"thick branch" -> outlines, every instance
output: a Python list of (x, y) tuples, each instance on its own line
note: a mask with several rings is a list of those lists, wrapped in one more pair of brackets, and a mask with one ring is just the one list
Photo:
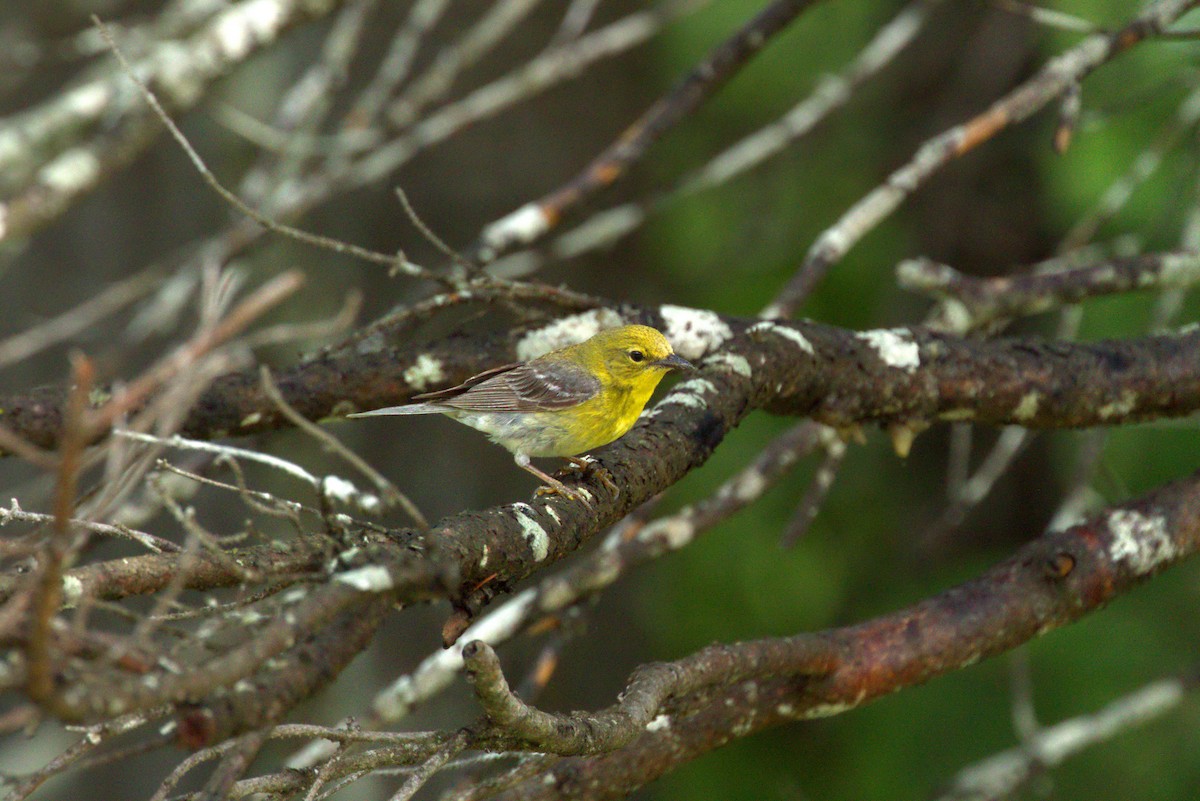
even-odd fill
[[(530, 733), (546, 735), (532, 746), (555, 751), (560, 744), (572, 748), (593, 725), (603, 724), (607, 744), (624, 743), (619, 749), (600, 756), (565, 760), (499, 798), (620, 798), (680, 764), (727, 743), (731, 731), (743, 736), (787, 721), (840, 714), (879, 697), (996, 655), (1099, 609), (1157, 573), (1200, 550), (1200, 472), (1062, 531), (1047, 533), (975, 579), (901, 611), (850, 627), (793, 637), (710, 647), (675, 663), (644, 667), (631, 680), (619, 703), (597, 715), (545, 715), (504, 722), (513, 740), (529, 746)], [(644, 700), (649, 691), (671, 702), (647, 710)], [(489, 712), (507, 702), (484, 702)]]
[[(662, 328), (686, 357), (705, 358), (748, 374), (749, 381), (721, 390), (739, 393), (738, 403), (780, 414), (807, 416), (836, 427), (873, 423), (971, 419), (982, 423), (1049, 428), (1075, 428), (1187, 415), (1200, 407), (1200, 364), (1188, 356), (1200, 341), (1198, 332), (1089, 343), (1052, 342), (1034, 338), (965, 340), (917, 328), (856, 332), (810, 322), (783, 324), (671, 306), (612, 306), (503, 336), (458, 335), (432, 346), (390, 345), (387, 326), (278, 373), (276, 382), (286, 402), (311, 420), (403, 402), (420, 392), (455, 383), (496, 364), (529, 358), (555, 346), (582, 339), (599, 327), (638, 321)], [(263, 394), (256, 369), (219, 378), (194, 407), (182, 429), (186, 435), (205, 439), (262, 432), (290, 424)], [(40, 389), (0, 398), (0, 424), (43, 448), (57, 447), (64, 391)]]
[(353, 658), (369, 645), (392, 603), (385, 597), (374, 597), (343, 612), (326, 627), (313, 630), (299, 643), (273, 660), (269, 668), (230, 687), (224, 687), (198, 703), (181, 706), (176, 722), (176, 738), (183, 747), (196, 749), (208, 746), (240, 733), (276, 723), (298, 703), (311, 696), (336, 679)]
[[(460, 596), (486, 581), (503, 588), (574, 552), (595, 534), (702, 464), (732, 427), (756, 407), (809, 416), (842, 426), (867, 421), (927, 421), (937, 417), (1032, 425), (1087, 425), (1187, 413), (1200, 407), (1200, 366), (1195, 359), (1200, 333), (1091, 344), (1046, 343), (1029, 340), (964, 341), (932, 333), (897, 330), (856, 333), (811, 323), (791, 325), (720, 318), (711, 313), (664, 307), (655, 313), (630, 311), (623, 319), (650, 322), (666, 331), (683, 355), (702, 360), (702, 373), (680, 384), (625, 437), (596, 453), (621, 490), (619, 495), (587, 476), (578, 487), (590, 496), (590, 506), (556, 496), (447, 517), (428, 532), (374, 545), (368, 567), (343, 572), (290, 609), (292, 622), (275, 621), (254, 640), (191, 674), (165, 676), (153, 690), (139, 683), (109, 694), (127, 709), (200, 698), (217, 686), (249, 676), (266, 660), (286, 648), (294, 634), (322, 625), (361, 591), (390, 593), (401, 601)], [(553, 337), (585, 335), (606, 312), (591, 312), (524, 334), (510, 346), (518, 357), (559, 343)], [(85, 697), (71, 702), (80, 718), (99, 714)], [(488, 351), (467, 345), (462, 348), (469, 354)]]

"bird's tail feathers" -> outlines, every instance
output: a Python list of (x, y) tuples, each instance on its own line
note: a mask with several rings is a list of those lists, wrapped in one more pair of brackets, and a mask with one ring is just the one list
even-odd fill
[(382, 416), (405, 415), (438, 413), (442, 412), (443, 408), (434, 404), (424, 403), (416, 403), (382, 408), (368, 411), (350, 414), (346, 417), (357, 418), (375, 416)]

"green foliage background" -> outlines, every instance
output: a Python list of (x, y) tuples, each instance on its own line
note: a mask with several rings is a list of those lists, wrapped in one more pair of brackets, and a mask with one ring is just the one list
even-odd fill
[[(802, 467), (754, 507), (712, 531), (698, 544), (638, 577), (638, 610), (661, 659), (683, 655), (714, 640), (744, 639), (844, 625), (909, 604), (978, 573), (1048, 524), (1082, 434), (1042, 434), (989, 501), (933, 550), (920, 544), (944, 501), (946, 433), (936, 429), (921, 437), (908, 461), (898, 461), (882, 433), (872, 432), (866, 447), (853, 447), (828, 501), (809, 533), (792, 551), (781, 551), (777, 541), (814, 466)], [(647, 799), (925, 799), (962, 767), (1019, 744), (1011, 722), (1013, 674), (1028, 669), (1038, 718), (1044, 724), (1091, 712), (1154, 679), (1196, 669), (1197, 567), (1188, 564), (1069, 630), (1051, 633), (1012, 657), (992, 660), (841, 716), (766, 733), (717, 752), (658, 782)], [(671, 277), (676, 302), (746, 314), (760, 310), (797, 266), (815, 236), (910, 155), (916, 142), (985, 108), (996, 96), (967, 93), (952, 111), (896, 103), (918, 101), (893, 73), (867, 86), (854, 103), (765, 169), (675, 206), (649, 229), (642, 245)], [(1059, 157), (1050, 146), (1053, 111), (1006, 132), (934, 180), (921, 194), (937, 192), (965, 172), (973, 183), (967, 204), (1031, 204), (1034, 228), (1013, 237), (1037, 242), (951, 264), (969, 273), (993, 273), (1052, 255), (1057, 242), (1137, 160), (1170, 123), (1196, 80), (1197, 46), (1185, 41), (1145, 46), (1099, 71), (1084, 84), (1085, 115), (1070, 151)], [(658, 166), (693, 165), (733, 138), (773, 118), (810, 90), (818, 75), (847, 62), (897, 7), (889, 2), (821, 5), (779, 40), (692, 124), (663, 144)], [(1027, 797), (1192, 799), (1200, 792), (1200, 753), (1194, 748), (1200, 705), (1190, 699), (1181, 711), (1090, 750), (1035, 783)], [(855, 248), (821, 286), (802, 312), (816, 319), (859, 328), (920, 321), (923, 302), (897, 291), (890, 270), (909, 255), (973, 252), (969, 242), (930, 240), (920, 195)], [(1186, 127), (1155, 173), (1098, 233), (1097, 243), (1131, 234), (1143, 250), (1179, 248), (1182, 223), (1196, 206), (1196, 129)], [(1194, 471), (1200, 438), (1193, 424), (1127, 427), (1109, 435), (1097, 490), (1108, 500), (1123, 498)], [(681, 501), (703, 497), (791, 422), (758, 416), (728, 438), (711, 462), (677, 489)], [(681, 72), (757, 4), (724, 3), (679, 28), (659, 55), (667, 75)], [(1084, 310), (1080, 338), (1129, 337), (1146, 331), (1156, 299), (1141, 295), (1090, 302)], [(1005, 26), (1012, 46), (1030, 49), (1022, 77), (1081, 37), (1018, 26)], [(1118, 23), (1132, 12), (1126, 2), (1052, 3), (1101, 24)], [(965, 72), (980, 65), (966, 51), (976, 40), (935, 41), (926, 35), (914, 47), (960, 51), (947, 57)], [(982, 3), (934, 16), (980, 37)], [(984, 217), (956, 232), (968, 241), (992, 221)], [(1176, 322), (1197, 321), (1197, 301), (1191, 297)], [(1051, 335), (1053, 319), (1024, 327)], [(975, 453), (983, 453), (992, 435), (980, 431)], [(983, 231), (982, 240), (1004, 242), (1004, 236)]]

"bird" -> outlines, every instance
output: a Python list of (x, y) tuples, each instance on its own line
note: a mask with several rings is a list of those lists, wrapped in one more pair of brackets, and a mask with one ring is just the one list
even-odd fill
[[(516, 464), (546, 484), (538, 494), (555, 493), (581, 501), (582, 495), (530, 463), (530, 457), (564, 457), (586, 471), (592, 463), (577, 456), (620, 438), (631, 429), (662, 378), (671, 370), (694, 370), (693, 365), (675, 353), (666, 337), (657, 329), (642, 325), (629, 325), (600, 331), (582, 342), (555, 350), (528, 361), (503, 365), (482, 372), (454, 387), (412, 396), (413, 403), (347, 415), (353, 418), (441, 413), (484, 433), (512, 453)], [(610, 476), (601, 476), (604, 483), (616, 491)]]

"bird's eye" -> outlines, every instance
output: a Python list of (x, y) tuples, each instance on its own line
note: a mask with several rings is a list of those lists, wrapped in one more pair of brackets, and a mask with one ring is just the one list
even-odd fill
[(631, 350), (628, 355), (631, 360), (635, 362), (639, 362), (643, 361), (645, 357), (643, 353), (639, 350)]

